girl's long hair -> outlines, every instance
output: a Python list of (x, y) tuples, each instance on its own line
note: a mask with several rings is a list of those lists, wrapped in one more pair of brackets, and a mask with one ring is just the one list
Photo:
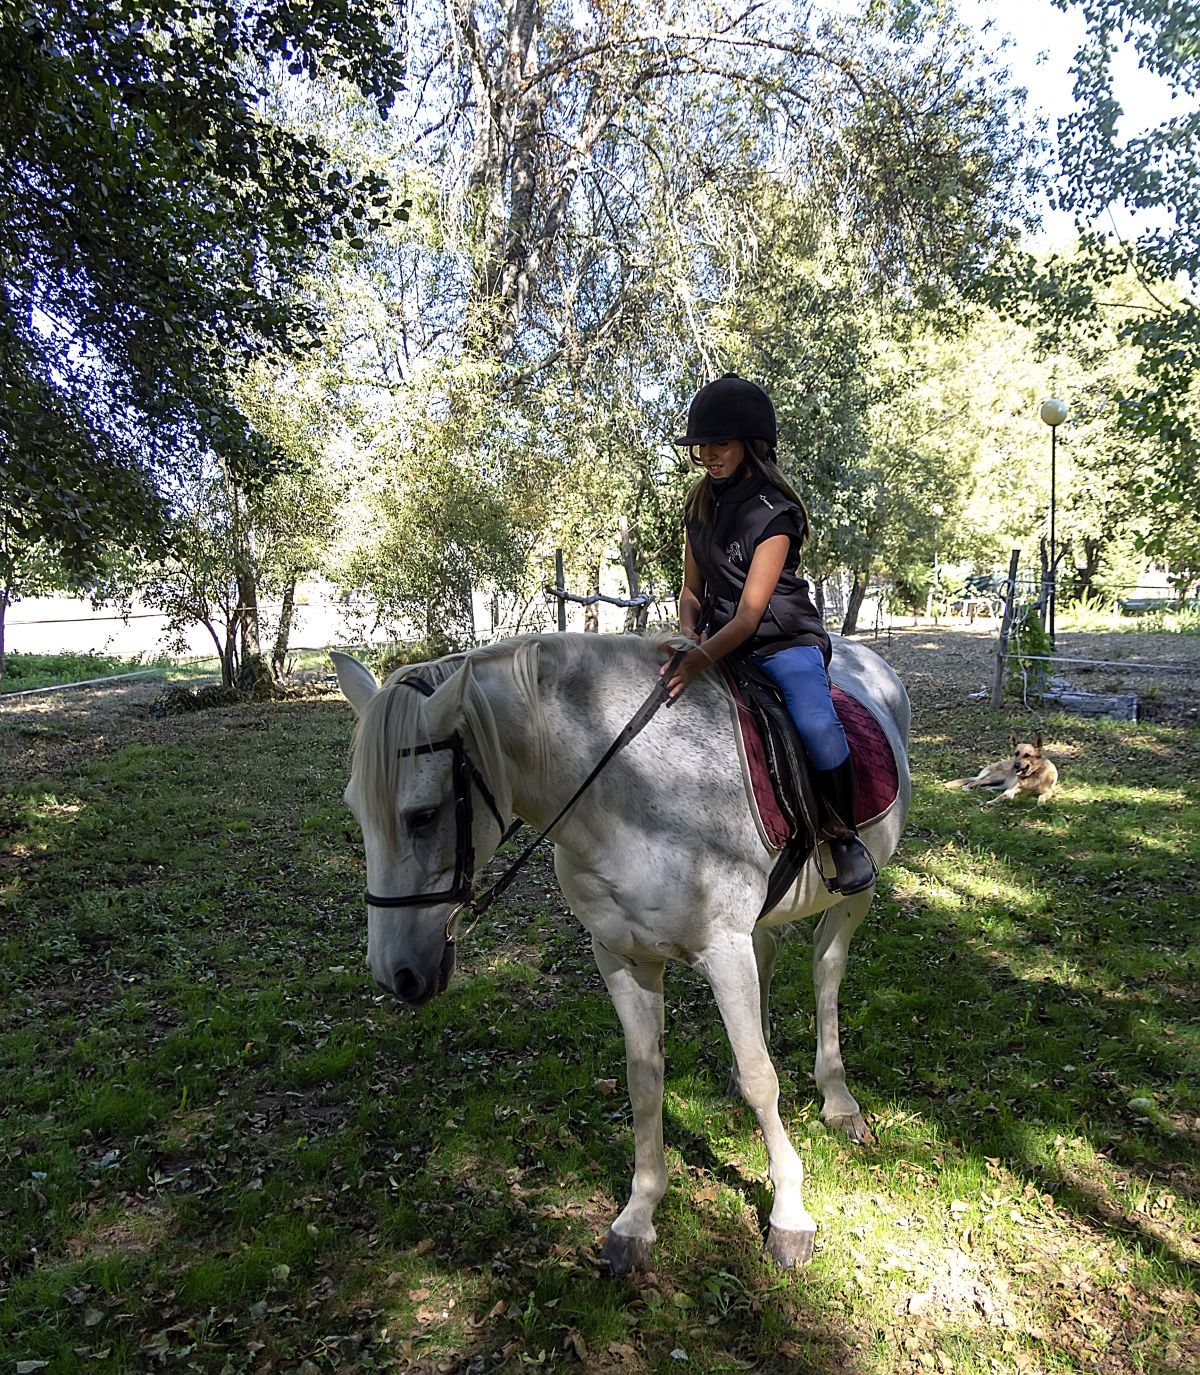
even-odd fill
[[(799, 507), (801, 518), (800, 541), (802, 545), (809, 533), (809, 520), (805, 503), (778, 466), (775, 448), (762, 439), (743, 440), (746, 451), (746, 460), (756, 465), (770, 483), (782, 492)], [(711, 515), (712, 491), (710, 479), (707, 473), (698, 479), (689, 492), (685, 504), (685, 519), (694, 520), (703, 525), (708, 524)]]

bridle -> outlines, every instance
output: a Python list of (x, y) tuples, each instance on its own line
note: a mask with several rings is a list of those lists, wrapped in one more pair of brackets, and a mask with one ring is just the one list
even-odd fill
[[(503, 842), (511, 837), (522, 824), (519, 818), (506, 828), (493, 795), (481, 772), (467, 753), (461, 734), (457, 731), (445, 739), (400, 750), (400, 757), (412, 757), (449, 749), (452, 755), (452, 786), (454, 802), (456, 838), (455, 872), (451, 886), (439, 892), (398, 895), (379, 895), (366, 891), (367, 906), (394, 908), (452, 902), (460, 904), (455, 913), (470, 899), (473, 887), (474, 863), (472, 782), (499, 824)], [(411, 677), (401, 680), (400, 685), (411, 687), (428, 697), (435, 690), (421, 679)]]
[[(452, 886), (439, 892), (398, 895), (379, 895), (366, 891), (368, 907), (397, 908), (448, 902), (457, 903), (446, 922), (446, 939), (453, 942), (461, 914), (468, 909), (475, 913), (468, 933), (491, 904), (506, 890), (538, 845), (562, 819), (610, 760), (642, 730), (661, 705), (673, 702), (666, 688), (687, 650), (678, 650), (646, 699), (561, 810), (509, 866), (498, 880), (478, 898), (472, 898), (474, 870), (472, 783), (477, 788), (501, 828), (501, 844), (513, 837), (524, 823), (519, 817), (506, 827), (487, 782), (467, 752), (461, 734), (456, 731), (442, 740), (400, 750), (401, 758), (447, 750), (452, 752), (452, 783), (455, 811), (456, 839), (455, 871)], [(411, 687), (426, 696), (433, 696), (433, 687), (417, 677), (406, 677), (396, 684)]]

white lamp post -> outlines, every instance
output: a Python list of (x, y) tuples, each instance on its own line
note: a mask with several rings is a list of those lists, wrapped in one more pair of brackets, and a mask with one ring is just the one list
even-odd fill
[(1055, 640), (1056, 564), (1056, 531), (1055, 526), (1056, 504), (1056, 431), (1058, 426), (1067, 420), (1069, 413), (1066, 403), (1056, 398), (1048, 398), (1041, 403), (1040, 417), (1051, 429), (1051, 463), (1049, 551), (1049, 578), (1046, 593), (1047, 625), (1052, 648)]

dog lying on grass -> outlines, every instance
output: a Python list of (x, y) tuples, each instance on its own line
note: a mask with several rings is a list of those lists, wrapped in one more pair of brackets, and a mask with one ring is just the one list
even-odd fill
[(973, 777), (950, 780), (943, 785), (947, 790), (983, 788), (1001, 789), (1000, 793), (988, 805), (1004, 799), (1012, 800), (1024, 796), (1035, 796), (1039, 806), (1046, 803), (1056, 791), (1059, 773), (1053, 762), (1042, 753), (1042, 735), (1038, 731), (1031, 742), (1021, 741), (1015, 733), (1011, 735), (1012, 757), (988, 764)]

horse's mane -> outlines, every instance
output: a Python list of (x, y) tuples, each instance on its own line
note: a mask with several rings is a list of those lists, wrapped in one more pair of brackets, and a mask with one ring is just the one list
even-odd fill
[(390, 675), (358, 719), (352, 743), (352, 769), (358, 779), (360, 801), (367, 814), (361, 819), (394, 844), (395, 838), (395, 799), (416, 766), (412, 748), (433, 742), (425, 711), (426, 696), (404, 682), (416, 677), (436, 689), (457, 674), (466, 674), (462, 699), (467, 748), (492, 793), (503, 816), (511, 815), (512, 802), (497, 725), (491, 702), (475, 677), (475, 669), (508, 659), (512, 686), (529, 725), (537, 756), (534, 767), (543, 773), (550, 764), (551, 740), (543, 713), (539, 680), (544, 668), (556, 674), (565, 670), (596, 672), (622, 654), (619, 645), (632, 655), (641, 655), (669, 637), (646, 637), (552, 634), (524, 636), (497, 642), (421, 664), (402, 666)]

